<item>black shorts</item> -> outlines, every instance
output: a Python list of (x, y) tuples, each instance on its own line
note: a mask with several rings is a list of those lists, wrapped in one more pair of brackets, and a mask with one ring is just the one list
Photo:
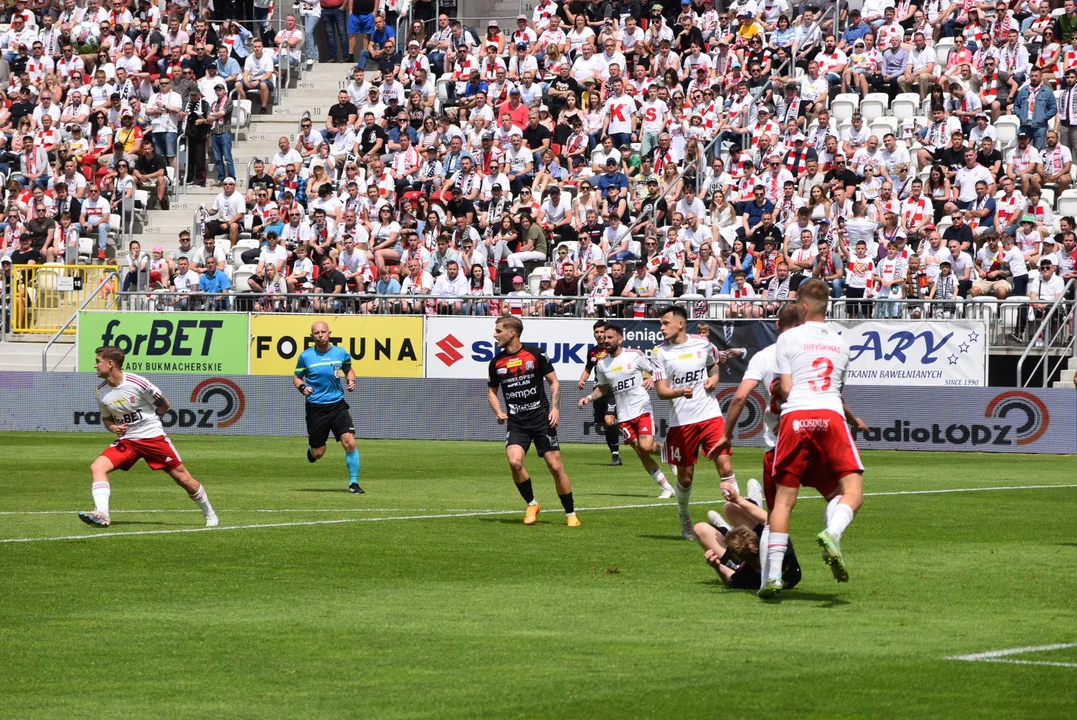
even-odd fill
[(349, 433), (354, 434), (354, 423), (348, 404), (342, 400), (334, 404), (324, 405), (306, 403), (306, 421), (308, 436), (308, 442), (311, 448), (323, 447), (326, 443), (328, 437), (331, 431), (335, 440), (339, 442), (343, 434)]
[(523, 448), (525, 453), (529, 450), (533, 441), (538, 456), (543, 457), (547, 452), (560, 450), (556, 429), (547, 426), (540, 429), (529, 429), (518, 427), (509, 428), (506, 434), (506, 447), (515, 445)]
[[(760, 588), (762, 579), (759, 571), (753, 568), (746, 561), (734, 572), (729, 581), (729, 588), (734, 589), (757, 590)], [(790, 540), (784, 557), (782, 573), (783, 589), (792, 589), (801, 581), (802, 573), (791, 540)], [(764, 525), (760, 524), (754, 530), (757, 535), (761, 537)]]
[(604, 426), (606, 415), (616, 415), (616, 407), (613, 399), (605, 395), (592, 403), (594, 415), (594, 422), (596, 426)]
[(207, 237), (214, 237), (218, 235), (229, 233), (229, 227), (230, 223), (217, 220), (210, 220), (206, 222), (205, 231)]

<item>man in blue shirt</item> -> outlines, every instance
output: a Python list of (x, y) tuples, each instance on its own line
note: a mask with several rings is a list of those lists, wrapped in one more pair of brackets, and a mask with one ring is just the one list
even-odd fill
[(371, 33), (369, 44), (359, 55), (357, 67), (365, 70), (368, 62), (372, 60), (380, 62), (386, 59), (387, 50), (386, 45), (387, 40), (393, 39), (392, 48), (390, 52), (395, 51), (396, 39), (395, 30), (387, 24), (384, 15), (376, 14), (374, 18), (375, 30)]
[(609, 188), (614, 187), (628, 189), (628, 180), (626, 175), (619, 170), (617, 160), (613, 157), (606, 159), (605, 168), (606, 172), (599, 177), (596, 186), (604, 198), (608, 195)]
[[(299, 356), (293, 378), (294, 387), (306, 398), (306, 420), (308, 439), (307, 459), (311, 464), (324, 455), (329, 432), (345, 449), (345, 462), (349, 475), (349, 491), (354, 494), (364, 493), (358, 482), (360, 460), (355, 438), (354, 422), (348, 405), (343, 398), (344, 387), (350, 392), (355, 391), (356, 383), (350, 353), (330, 343), (330, 331), (326, 322), (318, 321), (311, 326), (311, 335), (315, 345), (303, 351)], [(343, 376), (347, 384), (340, 382)]]
[(207, 303), (208, 309), (219, 310), (226, 310), (228, 306), (227, 292), (232, 288), (226, 273), (217, 269), (217, 260), (215, 256), (209, 254), (205, 260), (205, 270), (200, 279), (198, 285), (199, 292), (207, 294)]
[(848, 52), (853, 48), (856, 40), (860, 40), (871, 31), (871, 27), (861, 19), (861, 11), (857, 9), (853, 9), (849, 11), (849, 25), (842, 34), (841, 41), (838, 45), (838, 49)]
[(1030, 136), (1034, 147), (1038, 150), (1042, 150), (1044, 146), (1049, 122), (1057, 115), (1057, 104), (1053, 92), (1042, 80), (1042, 69), (1034, 66), (1029, 72), (1029, 83), (1020, 89), (1015, 96), (1013, 113), (1020, 121), (1019, 132), (1027, 132)]

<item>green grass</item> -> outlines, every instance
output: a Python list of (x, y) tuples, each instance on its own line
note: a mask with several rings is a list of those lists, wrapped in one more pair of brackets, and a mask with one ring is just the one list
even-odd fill
[[(224, 526), (347, 519), (348, 523), (0, 544), (0, 718), (233, 718), (603, 717), (826, 718), (1071, 718), (1077, 705), (1077, 668), (946, 661), (945, 656), (1077, 641), (1077, 543), (1073, 535), (1077, 488), (870, 497), (843, 541), (852, 582), (836, 585), (809, 541), (822, 525), (823, 502), (805, 498), (794, 512), (793, 537), (801, 549), (805, 580), (776, 606), (722, 587), (695, 544), (681, 540), (674, 505), (593, 511), (586, 508), (656, 503), (657, 489), (631, 456), (623, 468), (609, 468), (604, 446), (567, 446), (564, 455), (584, 527), (568, 530), (548, 476), (533, 455), (528, 458), (543, 513), (534, 528), (521, 525), (522, 503), (509, 481), (500, 444), (361, 441), (363, 496), (344, 493), (343, 458), (336, 446), (315, 466), (307, 465), (303, 440), (180, 436), (175, 440), (193, 474), (204, 482)], [(95, 533), (72, 514), (90, 507), (88, 465), (107, 441), (106, 435), (0, 434), (0, 512), (71, 511), (60, 514), (0, 514), (0, 540), (198, 528), (198, 512), (141, 513), (136, 510), (190, 510), (194, 507), (167, 478), (141, 467), (113, 478), (113, 527)], [(868, 452), (867, 492), (1076, 483), (1072, 457)], [(741, 484), (759, 473), (760, 451), (738, 450), (734, 458)], [(715, 471), (702, 465), (693, 500), (718, 500)], [(462, 511), (512, 511), (503, 515), (376, 521), (369, 520)], [(1074, 662), (1076, 650), (1022, 658)]]

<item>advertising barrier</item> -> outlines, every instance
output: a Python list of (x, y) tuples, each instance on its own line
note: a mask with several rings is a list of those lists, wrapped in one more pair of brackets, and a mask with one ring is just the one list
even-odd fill
[[(855, 435), (859, 448), (919, 451), (960, 451), (1077, 454), (1077, 396), (1072, 389), (1025, 390), (971, 387), (903, 387), (899, 393), (892, 387), (853, 386), (845, 392), (848, 403), (870, 428)], [(504, 426), (497, 425), (487, 405), (486, 380), (367, 378), (359, 381), (357, 391), (345, 395), (356, 421), (357, 434), (363, 439), (504, 440)], [(304, 404), (287, 377), (161, 375), (149, 375), (173, 404), (163, 420), (169, 433), (185, 433), (295, 437), (295, 452), (305, 449)], [(0, 403), (7, 411), (0, 415), (0, 430), (84, 431), (101, 433), (102, 443), (109, 442), (93, 395), (99, 381), (93, 373), (34, 373), (0, 372)], [(602, 433), (594, 430), (590, 408), (576, 410), (579, 392), (564, 389), (559, 437), (565, 442), (605, 442)], [(762, 401), (755, 395), (746, 406), (734, 435), (737, 446), (762, 446)], [(664, 437), (668, 428), (668, 404), (652, 396), (658, 436)], [(717, 392), (723, 407), (729, 403), (736, 386), (720, 383)], [(565, 462), (571, 463), (571, 449), (567, 450)]]
[(986, 386), (988, 351), (986, 339), (986, 324), (982, 321), (956, 321), (942, 322), (870, 321), (858, 323), (843, 322), (845, 336), (851, 349), (851, 363), (846, 378), (846, 385), (881, 385), (898, 382), (905, 386)]
[(246, 314), (222, 313), (187, 313), (91, 312), (85, 311), (79, 314), (77, 335), (78, 353), (77, 369), (81, 372), (94, 372), (95, 348), (107, 345), (117, 346), (127, 354), (126, 368), (135, 373), (231, 374), (243, 374), (248, 371), (247, 344), (249, 319)]
[(353, 359), (353, 370), (360, 377), (417, 378), (423, 377), (423, 318), (402, 316), (395, 317), (344, 315), (325, 315), (255, 314), (250, 317), (250, 375), (289, 376), (293, 374), (298, 355), (313, 344), (310, 325), (318, 321), (327, 321), (331, 331), (331, 342), (348, 351)]

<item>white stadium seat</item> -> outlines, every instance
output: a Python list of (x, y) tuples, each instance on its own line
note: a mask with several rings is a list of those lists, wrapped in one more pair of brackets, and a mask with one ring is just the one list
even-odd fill
[(999, 117), (994, 124), (997, 134), (998, 141), (1000, 150), (1004, 150), (1015, 143), (1018, 130), (1020, 123), (1017, 117), (1012, 115), (1005, 115)]
[(885, 93), (869, 93), (860, 103), (859, 111), (864, 118), (865, 122), (870, 123), (877, 118), (886, 114), (889, 104), (889, 96)]
[(890, 116), (881, 116), (874, 119), (871, 124), (870, 129), (871, 134), (876, 135), (880, 142), (887, 133), (896, 133), (898, 128), (898, 122), (897, 118)]
[(830, 107), (830, 113), (834, 118), (840, 122), (850, 118), (857, 110), (860, 104), (860, 99), (858, 94), (854, 93), (844, 93), (836, 96)]
[(1057, 211), (1060, 216), (1077, 216), (1077, 189), (1067, 189), (1061, 193), (1057, 201)]
[(914, 117), (920, 104), (919, 93), (899, 93), (895, 98), (891, 104), (891, 113), (895, 118), (902, 119)]

